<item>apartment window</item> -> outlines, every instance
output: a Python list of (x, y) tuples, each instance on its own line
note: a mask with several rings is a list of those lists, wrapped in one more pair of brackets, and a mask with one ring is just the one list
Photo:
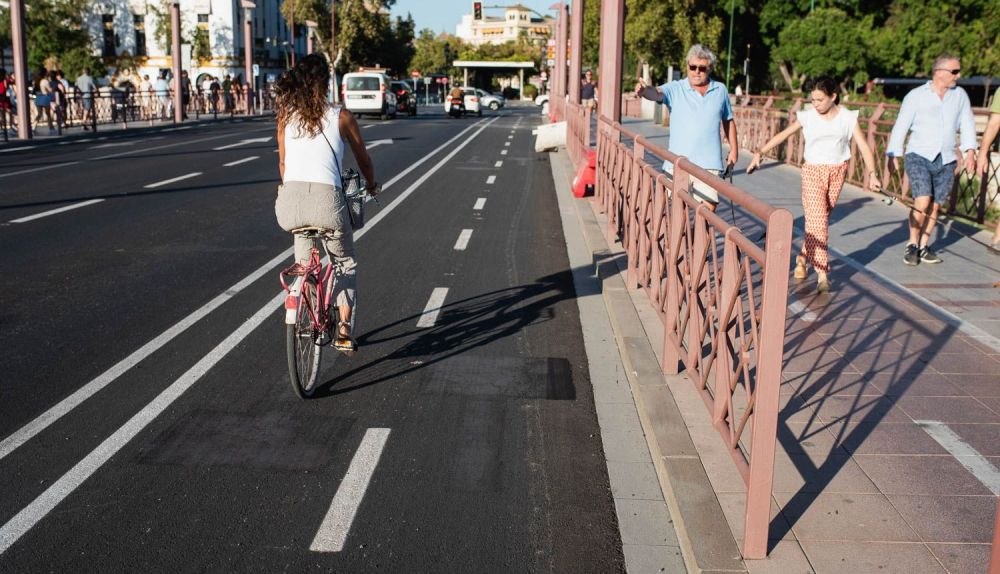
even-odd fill
[(103, 36), (102, 53), (102, 57), (114, 57), (116, 54), (116, 47), (114, 25), (114, 14), (102, 14), (102, 32)]
[(146, 37), (144, 15), (133, 15), (133, 21), (135, 33), (135, 56), (143, 57), (147, 56)]
[(208, 25), (209, 19), (209, 14), (198, 14), (197, 19), (198, 25), (197, 23), (198, 28), (204, 30), (208, 30), (209, 24)]

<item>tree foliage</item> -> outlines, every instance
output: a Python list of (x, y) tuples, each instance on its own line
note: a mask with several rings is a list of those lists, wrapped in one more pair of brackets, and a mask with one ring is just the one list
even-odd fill
[[(102, 70), (103, 66), (99, 59), (91, 55), (92, 49), (91, 39), (84, 22), (84, 15), (91, 12), (91, 0), (33, 0), (27, 2), (24, 15), (28, 66), (30, 70), (35, 71), (46, 68), (46, 60), (59, 63), (66, 73), (72, 76), (79, 72), (78, 67), (89, 66), (93, 70)], [(11, 26), (9, 10), (3, 10), (0, 14), (0, 36), (9, 39)], [(72, 64), (72, 68), (66, 64)]]
[(822, 75), (828, 75), (842, 82), (849, 80), (859, 83), (867, 81), (869, 75), (871, 52), (868, 47), (872, 31), (872, 24), (870, 16), (857, 20), (838, 8), (818, 8), (805, 18), (795, 19), (784, 27), (779, 34), (777, 46), (773, 53), (775, 58), (792, 68), (796, 74), (814, 77)]

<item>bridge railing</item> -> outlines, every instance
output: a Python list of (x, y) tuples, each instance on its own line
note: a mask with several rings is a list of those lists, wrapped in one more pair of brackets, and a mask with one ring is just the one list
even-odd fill
[[(789, 211), (775, 208), (615, 123), (602, 116), (598, 122), (596, 203), (607, 216), (609, 240), (620, 240), (627, 255), (627, 281), (630, 288), (644, 288), (665, 329), (662, 370), (674, 374), (683, 367), (702, 398), (747, 487), (743, 554), (747, 558), (766, 557), (778, 413), (793, 219)], [(760, 247), (739, 228), (716, 215), (692, 196), (688, 187), (695, 179), (715, 190), (765, 226), (766, 244)], [(672, 179), (647, 161), (647, 154), (675, 165)]]
[(574, 167), (578, 170), (582, 163), (587, 161), (587, 155), (591, 150), (591, 135), (592, 111), (584, 106), (567, 101), (564, 112), (567, 123), (567, 150)]
[[(734, 112), (742, 146), (754, 150), (793, 122), (795, 114), (806, 104), (806, 100), (768, 96), (748, 96), (737, 99)], [(981, 223), (994, 222), (1000, 217), (1000, 154), (996, 153), (1000, 144), (999, 140), (994, 145), (989, 167), (984, 178), (966, 171), (959, 161), (962, 170), (956, 178), (950, 198), (949, 212)], [(905, 202), (910, 203), (909, 182), (903, 170), (890, 174), (886, 165), (886, 148), (900, 105), (862, 102), (846, 102), (847, 108), (859, 110), (859, 123), (875, 156), (879, 177), (886, 193)], [(787, 143), (766, 154), (772, 158), (793, 165), (802, 166), (804, 144), (801, 131), (790, 137)], [(847, 181), (869, 190), (869, 178), (856, 145), (852, 140)], [(977, 138), (981, 140), (988, 109), (973, 109), (977, 119)]]

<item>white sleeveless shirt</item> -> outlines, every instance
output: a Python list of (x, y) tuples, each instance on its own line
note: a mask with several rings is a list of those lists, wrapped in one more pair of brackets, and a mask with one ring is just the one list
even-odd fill
[(841, 107), (835, 117), (829, 120), (823, 118), (812, 108), (797, 112), (796, 117), (802, 127), (805, 141), (804, 154), (804, 159), (807, 164), (834, 165), (842, 163), (851, 158), (850, 143), (858, 117), (858, 111), (851, 110)]
[(285, 156), (284, 161), (284, 182), (297, 181), (330, 185), (338, 188), (342, 187), (341, 175), (336, 166), (343, 166), (344, 152), (344, 144), (339, 129), (340, 108), (330, 106), (324, 116), (322, 133), (311, 138), (306, 132), (301, 132), (293, 125), (286, 125), (284, 133)]

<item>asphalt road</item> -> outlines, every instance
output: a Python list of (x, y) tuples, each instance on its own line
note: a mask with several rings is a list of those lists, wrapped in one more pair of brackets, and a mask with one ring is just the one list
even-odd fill
[[(295, 397), (288, 382), (277, 273), (289, 260), (290, 238), (275, 223), (273, 204), (278, 181), (273, 124), (260, 120), (133, 132), (102, 132), (86, 140), (0, 149), (0, 462), (0, 572), (224, 571), (453, 572), (613, 572), (625, 569), (548, 159), (533, 151), (530, 130), (539, 121), (533, 108), (457, 120), (432, 112), (388, 122), (361, 121), (381, 182), (388, 182), (379, 207), (369, 204), (369, 225), (358, 238), (360, 351), (353, 358), (325, 352), (320, 395), (306, 402)], [(417, 327), (433, 293), (446, 295), (432, 326)]]

